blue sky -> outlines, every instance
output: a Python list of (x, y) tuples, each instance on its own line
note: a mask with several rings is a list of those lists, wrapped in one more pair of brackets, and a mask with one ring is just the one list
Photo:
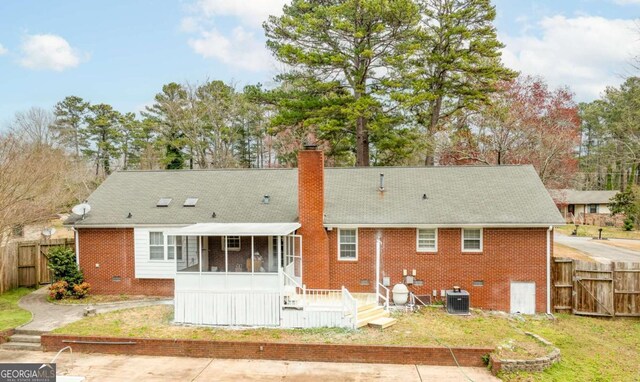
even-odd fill
[[(269, 85), (278, 68), (264, 48), (264, 39), (260, 25), (267, 15), (279, 12), (285, 0), (176, 0), (48, 1), (23, 0), (0, 2), (0, 127), (7, 124), (15, 113), (33, 106), (50, 107), (67, 95), (77, 95), (95, 103), (106, 102), (123, 111), (140, 111), (167, 82), (195, 82), (213, 79), (232, 81), (239, 86), (258, 81)], [(500, 39), (508, 45), (503, 53), (507, 65), (524, 73), (543, 76), (553, 86), (570, 86), (580, 101), (593, 100), (606, 86), (619, 84), (625, 75), (634, 74), (629, 63), (634, 54), (640, 54), (640, 31), (636, 23), (640, 15), (640, 0), (564, 0), (523, 1), (495, 0), (498, 13), (496, 23)]]

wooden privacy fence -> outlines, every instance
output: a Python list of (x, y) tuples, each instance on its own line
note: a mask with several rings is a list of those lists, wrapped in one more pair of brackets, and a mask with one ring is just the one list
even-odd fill
[(613, 317), (618, 316), (640, 317), (640, 263), (620, 262), (613, 262), (608, 264), (588, 262), (563, 258), (554, 258), (552, 266), (552, 279), (553, 283), (552, 296), (552, 304), (555, 312), (580, 315)]
[(15, 242), (9, 243), (6, 247), (0, 248), (3, 250), (0, 256), (0, 276), (2, 276), (0, 283), (0, 293), (16, 287), (30, 287), (48, 283), (52, 280), (50, 271), (47, 265), (48, 261), (48, 253), (51, 248), (61, 246), (74, 248), (74, 239), (52, 239), (44, 241), (35, 241)]

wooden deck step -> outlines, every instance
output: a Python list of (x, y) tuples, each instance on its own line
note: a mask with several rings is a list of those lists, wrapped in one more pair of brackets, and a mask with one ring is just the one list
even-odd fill
[(359, 313), (364, 311), (372, 309), (377, 307), (378, 305), (374, 302), (375, 303), (363, 304), (358, 304), (358, 311)]
[(359, 328), (367, 325), (371, 322), (376, 320), (380, 318), (388, 317), (389, 316), (389, 312), (382, 309), (380, 309), (372, 312), (363, 317), (362, 318), (359, 314), (358, 318), (358, 322), (356, 324), (356, 328)]
[(397, 320), (393, 318), (389, 317), (382, 317), (375, 320), (369, 322), (369, 326), (374, 328), (383, 329), (392, 326), (397, 323)]

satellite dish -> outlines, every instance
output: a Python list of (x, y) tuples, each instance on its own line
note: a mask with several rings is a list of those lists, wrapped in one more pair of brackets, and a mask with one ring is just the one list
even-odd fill
[(48, 238), (49, 238), (55, 234), (56, 230), (55, 228), (51, 227), (49, 228), (47, 228), (43, 229), (42, 234), (44, 236)]
[(85, 215), (90, 212), (91, 208), (91, 206), (90, 205), (86, 203), (82, 203), (77, 205), (72, 208), (72, 212), (76, 215), (81, 216), (84, 218)]

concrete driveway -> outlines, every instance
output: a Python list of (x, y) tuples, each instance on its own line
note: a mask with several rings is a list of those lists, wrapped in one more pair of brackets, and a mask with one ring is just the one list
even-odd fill
[[(83, 376), (88, 381), (232, 381), (316, 381), (320, 382), (335, 381), (399, 381), (416, 382), (423, 381), (468, 382), (466, 375), (473, 381), (478, 382), (500, 381), (484, 368), (462, 368), (437, 366), (395, 365), (373, 364), (299, 362), (251, 360), (227, 360), (204, 358), (136, 356), (70, 353), (64, 352), (56, 361), (58, 375)], [(56, 354), (30, 351), (8, 351), (0, 350), (0, 362), (50, 362)]]
[(587, 254), (596, 261), (604, 263), (609, 263), (613, 261), (628, 262), (640, 262), (640, 251), (620, 247), (612, 245), (611, 241), (616, 240), (614, 239), (603, 241), (593, 240), (592, 238), (586, 237), (567, 236), (557, 232), (555, 232), (554, 238), (555, 242), (566, 246), (574, 248)]

